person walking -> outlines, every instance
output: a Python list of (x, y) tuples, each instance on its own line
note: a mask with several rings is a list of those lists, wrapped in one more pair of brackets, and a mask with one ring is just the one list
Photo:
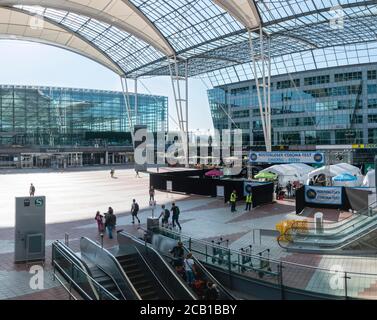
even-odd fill
[(149, 197), (150, 195), (149, 201), (154, 201), (155, 191), (153, 186), (151, 186), (149, 190)]
[(163, 227), (167, 227), (169, 224), (170, 211), (167, 209), (166, 209), (165, 205), (161, 205), (162, 211), (159, 217), (160, 220), (161, 218), (161, 223)]
[(139, 171), (136, 167), (135, 169), (136, 175), (135, 177), (140, 178)]
[(172, 215), (172, 222), (173, 228), (175, 228), (175, 224), (179, 227), (180, 231), (182, 230), (181, 226), (179, 222), (179, 219), (180, 211), (179, 207), (174, 204), (176, 203), (172, 203), (172, 209), (171, 207)]
[(194, 282), (195, 278), (194, 260), (192, 258), (192, 253), (188, 253), (185, 259), (184, 260), (184, 264), (186, 276), (186, 280), (189, 285), (192, 286)]
[(34, 196), (35, 192), (35, 187), (32, 182), (29, 189), (29, 193), (31, 197)]
[(292, 185), (290, 181), (289, 180), (286, 186), (287, 191), (287, 195), (289, 199), (290, 198), (292, 194)]
[(250, 191), (246, 196), (246, 206), (245, 211), (250, 211), (252, 207), (252, 194)]
[(101, 215), (99, 211), (98, 210), (95, 217), (96, 223), (97, 221), (98, 231), (100, 233), (104, 231), (104, 229), (103, 216)]
[(109, 239), (113, 239), (113, 233), (112, 233), (116, 225), (116, 217), (113, 212), (113, 210), (110, 206), (108, 211), (105, 217), (105, 225), (108, 232)]
[(233, 191), (230, 196), (231, 212), (235, 212), (237, 211), (236, 208), (237, 195), (236, 190), (233, 190)]
[(137, 219), (139, 224), (140, 224), (140, 219), (138, 218), (139, 206), (135, 199), (133, 199), (132, 208), (131, 206), (132, 221), (133, 225), (135, 222), (135, 218)]
[(114, 178), (114, 174), (115, 172), (113, 168), (110, 170), (111, 179), (112, 178)]

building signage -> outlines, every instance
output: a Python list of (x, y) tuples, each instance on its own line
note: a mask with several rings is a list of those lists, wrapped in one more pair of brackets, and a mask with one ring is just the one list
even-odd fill
[(338, 205), (342, 205), (342, 187), (323, 187), (305, 186), (305, 203), (323, 204)]
[(278, 152), (250, 152), (249, 159), (250, 163), (295, 163), (318, 164), (324, 164), (324, 153), (320, 152), (284, 152), (286, 151), (281, 152), (277, 151)]

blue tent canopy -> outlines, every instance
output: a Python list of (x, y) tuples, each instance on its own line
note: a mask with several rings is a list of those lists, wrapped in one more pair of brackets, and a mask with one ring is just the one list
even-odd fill
[(356, 181), (357, 179), (358, 178), (353, 175), (348, 173), (342, 173), (344, 174), (340, 174), (332, 178), (333, 181), (340, 181), (338, 182), (347, 181)]

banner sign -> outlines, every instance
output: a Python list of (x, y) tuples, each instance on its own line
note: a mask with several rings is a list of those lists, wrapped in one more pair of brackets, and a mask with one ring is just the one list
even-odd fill
[(342, 187), (323, 187), (305, 186), (305, 201), (308, 203), (323, 204), (338, 205), (342, 205)]
[(281, 152), (277, 151), (278, 152), (250, 152), (249, 159), (250, 163), (281, 163), (279, 164), (288, 163), (296, 163), (317, 164), (324, 164), (324, 153), (318, 152), (284, 152), (286, 151)]

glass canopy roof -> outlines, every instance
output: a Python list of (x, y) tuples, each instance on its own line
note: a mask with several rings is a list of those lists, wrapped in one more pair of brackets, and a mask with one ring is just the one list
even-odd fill
[[(124, 0), (100, 1), (78, 0), (23, 0), (22, 2), (14, 0), (0, 0), (0, 6), (32, 16), (36, 15), (44, 18), (48, 23), (71, 33), (91, 46), (90, 51), (96, 50), (102, 59), (110, 59), (114, 65), (112, 69), (116, 72), (131, 78), (161, 75), (169, 75), (168, 61), (167, 57), (176, 55), (180, 62), (180, 74), (184, 75), (185, 60), (188, 61), (189, 77), (208, 75), (214, 84), (244, 80), (253, 78), (250, 63), (251, 59), (246, 22), (251, 21), (253, 25), (261, 24), (265, 33), (269, 35), (271, 40), (272, 74), (278, 74), (347, 64), (377, 61), (377, 5), (375, 1), (333, 0), (256, 0), (248, 2), (244, 0), (164, 0)], [(255, 33), (255, 48), (259, 50), (258, 37)]]

